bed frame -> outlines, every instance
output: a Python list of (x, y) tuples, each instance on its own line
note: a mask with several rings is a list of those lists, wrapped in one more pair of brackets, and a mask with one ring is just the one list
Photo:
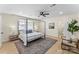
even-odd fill
[[(29, 18), (26, 18), (26, 30), (28, 30), (28, 20), (32, 20), (44, 22), (44, 35), (41, 37), (45, 37), (43, 38), (46, 39), (46, 22), (45, 21), (37, 20)], [(28, 40), (27, 42), (28, 38), (28, 34), (26, 32), (26, 43), (27, 41), (26, 45), (28, 48)], [(19, 21), (18, 24), (18, 32), (20, 35), (19, 26)], [(34, 24), (33, 22), (33, 26), (34, 28)], [(21, 18), (21, 20), (22, 20), (22, 19)], [(24, 20), (24, 19), (23, 18), (23, 20)]]

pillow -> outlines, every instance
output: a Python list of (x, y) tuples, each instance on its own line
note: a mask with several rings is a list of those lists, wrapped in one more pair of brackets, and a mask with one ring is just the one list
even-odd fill
[(32, 30), (29, 30), (29, 33), (32, 33)]
[(27, 35), (28, 33), (32, 33), (32, 30), (26, 30)]

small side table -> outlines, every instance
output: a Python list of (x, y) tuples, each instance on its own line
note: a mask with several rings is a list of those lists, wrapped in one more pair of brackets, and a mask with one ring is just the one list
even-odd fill
[(9, 37), (10, 41), (13, 41), (19, 39), (18, 36), (19, 35), (10, 35)]
[(72, 43), (68, 43), (71, 41), (69, 40), (63, 39), (62, 44), (61, 42), (61, 47), (63, 50), (67, 50), (72, 52), (77, 53), (79, 54), (79, 42), (77, 41), (78, 42), (72, 41)]

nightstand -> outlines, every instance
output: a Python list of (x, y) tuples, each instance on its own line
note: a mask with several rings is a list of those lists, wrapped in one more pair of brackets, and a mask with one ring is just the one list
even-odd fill
[(75, 42), (77, 41), (72, 41), (72, 43), (70, 43), (70, 40), (64, 39), (63, 40), (61, 44), (61, 47), (63, 50), (67, 50), (72, 52), (77, 53), (79, 54), (79, 41)]
[(13, 41), (19, 39), (18, 36), (19, 35), (10, 35), (9, 37), (10, 41)]

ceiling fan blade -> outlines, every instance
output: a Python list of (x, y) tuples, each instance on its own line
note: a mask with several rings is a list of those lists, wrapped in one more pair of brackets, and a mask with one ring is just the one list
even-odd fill
[(46, 15), (42, 15), (45, 17), (46, 17)]
[(56, 5), (57, 4), (53, 4), (49, 7), (52, 7)]
[(45, 13), (45, 15), (49, 15), (49, 13)]

